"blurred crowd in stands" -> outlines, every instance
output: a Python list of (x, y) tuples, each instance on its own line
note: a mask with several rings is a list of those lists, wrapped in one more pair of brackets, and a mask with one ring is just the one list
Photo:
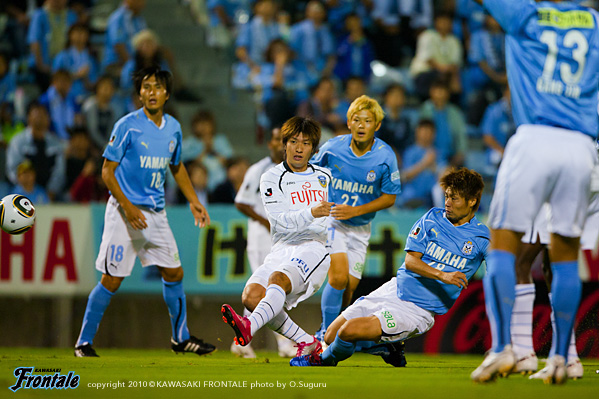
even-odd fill
[[(188, 8), (190, 17), (205, 31), (206, 44), (231, 55), (231, 85), (237, 90), (252, 91), (257, 115), (255, 130), (267, 133), (293, 115), (311, 116), (323, 126), (323, 142), (334, 135), (347, 134), (346, 113), (351, 102), (364, 93), (379, 99), (386, 114), (377, 136), (392, 146), (400, 163), (403, 191), (396, 204), (401, 207), (433, 206), (437, 176), (450, 165), (475, 167), (492, 185), (507, 140), (515, 131), (505, 70), (504, 34), (496, 21), (472, 0), (178, 0), (175, 6)], [(232, 203), (250, 162), (234, 150), (235, 132), (222, 132), (208, 101), (193, 91), (178, 71), (176, 57), (144, 19), (144, 10), (152, 5), (152, 0), (122, 0), (103, 25), (91, 23), (100, 0), (1, 0), (0, 13), (0, 194), (19, 193), (29, 196), (34, 203), (104, 201), (108, 195), (101, 178), (102, 152), (116, 120), (140, 106), (132, 86), (131, 73), (141, 67), (157, 63), (174, 74), (174, 99), (167, 104), (167, 112), (177, 117), (176, 102), (197, 103), (197, 110), (190, 123), (185, 123), (182, 156), (202, 203)], [(182, 203), (183, 198), (167, 180), (167, 202)]]

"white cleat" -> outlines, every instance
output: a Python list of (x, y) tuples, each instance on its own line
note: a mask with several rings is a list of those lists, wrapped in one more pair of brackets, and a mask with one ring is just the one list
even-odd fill
[(529, 379), (539, 379), (543, 380), (545, 384), (562, 384), (566, 382), (568, 376), (564, 357), (560, 355), (556, 355), (551, 358), (547, 360), (547, 364), (543, 369), (536, 373), (530, 376)]
[(296, 345), (294, 341), (290, 340), (279, 334), (275, 332), (276, 343), (277, 341), (278, 353), (279, 357), (286, 358), (292, 358), (296, 356), (297, 349), (295, 345)]
[(575, 358), (577, 359), (570, 360), (568, 361), (566, 369), (567, 375), (568, 378), (573, 379), (575, 380), (583, 377), (584, 371), (584, 370), (579, 358)]
[(500, 353), (489, 352), (480, 366), (471, 373), (471, 378), (473, 381), (482, 383), (494, 381), (497, 376), (505, 377), (509, 375), (512, 371), (516, 363), (516, 359), (512, 350), (511, 345), (506, 345), (504, 349)]
[(254, 351), (250, 345), (243, 346), (239, 345), (238, 345), (234, 342), (233, 342), (230, 349), (231, 353), (238, 357), (245, 358), (256, 358), (256, 355)]
[(516, 364), (512, 372), (517, 373), (524, 375), (530, 375), (538, 370), (538, 359), (535, 353), (531, 351), (531, 353), (517, 360)]

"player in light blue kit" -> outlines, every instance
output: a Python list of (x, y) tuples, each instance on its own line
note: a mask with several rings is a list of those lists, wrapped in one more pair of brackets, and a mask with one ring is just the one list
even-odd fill
[(389, 145), (374, 136), (380, 126), (385, 114), (377, 101), (364, 95), (354, 100), (347, 111), (347, 125), (352, 134), (339, 136), (327, 141), (313, 159), (313, 163), (330, 169), (333, 177), (330, 192), (331, 200), (335, 205), (331, 212), (327, 244), (330, 248), (331, 260), (327, 283), (324, 288), (321, 301), (322, 321), (321, 329), (316, 335), (321, 341), (327, 328), (339, 314), (343, 306), (349, 305), (353, 294), (361, 278), (364, 267), (367, 247), (370, 236), (371, 222), (377, 211), (392, 206), (401, 190), (400, 177), (395, 153)]
[(182, 138), (181, 127), (178, 121), (164, 112), (164, 106), (170, 95), (172, 86), (172, 75), (155, 67), (139, 70), (134, 77), (134, 83), (143, 107), (121, 118), (115, 125), (109, 142), (104, 152), (103, 179), (111, 193), (106, 210), (102, 240), (95, 267), (102, 273), (101, 281), (90, 293), (80, 335), (75, 346), (75, 357), (98, 357), (92, 344), (105, 310), (124, 278), (131, 274), (137, 256), (143, 266), (157, 265), (162, 277), (164, 298), (168, 308), (172, 326), (171, 349), (177, 353), (190, 352), (200, 355), (214, 351), (215, 347), (189, 334), (187, 326), (186, 300), (182, 283), (183, 273), (176, 243), (166, 218), (164, 194), (164, 178), (168, 166), (182, 192), (190, 203), (190, 207), (196, 225), (203, 227), (210, 222), (208, 213), (197, 197), (189, 179), (187, 172), (180, 160)]
[(484, 282), (486, 307), (493, 337), (492, 348), (483, 362), (470, 376), (474, 381), (485, 382), (510, 372), (516, 363), (510, 343), (510, 323), (515, 294), (515, 257), (518, 253), (522, 234), (530, 228), (543, 203), (549, 203), (550, 260), (553, 274), (551, 303), (556, 319), (557, 338), (555, 355), (548, 359), (548, 371), (544, 379), (545, 383), (563, 383), (567, 380), (566, 365), (569, 340), (582, 293), (577, 263), (579, 243), (590, 199), (591, 171), (597, 160), (594, 143), (599, 124), (597, 113), (597, 91), (599, 76), (599, 14), (595, 11), (571, 2), (547, 1), (536, 3), (531, 0), (485, 0), (481, 3), (500, 24), (506, 33), (506, 62), (509, 85), (511, 89), (514, 120), (518, 128), (506, 147), (490, 209), (491, 245)]
[[(389, 342), (403, 341), (426, 332), (434, 325), (434, 315), (445, 314), (454, 303), (463, 289), (467, 287), (468, 281), (477, 271), (486, 255), (489, 242), (489, 229), (474, 216), (479, 206), (484, 184), (482, 177), (474, 171), (463, 168), (451, 170), (439, 180), (445, 194), (445, 208), (433, 208), (417, 221), (413, 226), (406, 242), (406, 258), (404, 264), (399, 268), (395, 277), (367, 296), (360, 298), (343, 312), (329, 327), (325, 335), (325, 341), (330, 345), (321, 355), (315, 354), (297, 357), (291, 360), (290, 366), (335, 366), (338, 362), (349, 358), (358, 346), (381, 342), (370, 349), (373, 351)], [(396, 366), (406, 362), (401, 351), (382, 355), (386, 362)]]

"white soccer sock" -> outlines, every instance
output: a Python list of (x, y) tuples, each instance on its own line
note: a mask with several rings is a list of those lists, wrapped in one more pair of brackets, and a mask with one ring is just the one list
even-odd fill
[[(575, 361), (573, 360), (579, 359), (576, 346), (575, 331), (575, 325), (572, 330), (571, 337), (568, 349), (568, 362)], [(552, 339), (555, 339), (555, 335), (556, 327), (554, 313), (552, 308), (550, 317), (551, 321), (551, 324), (553, 332)], [(548, 295), (551, 303), (552, 296), (551, 292)], [(555, 344), (552, 341), (552, 350)]]
[(258, 304), (249, 317), (251, 324), (251, 332), (252, 336), (263, 326), (273, 319), (278, 314), (283, 310), (284, 302), (285, 304), (286, 295), (285, 291), (279, 286), (275, 284), (271, 284), (267, 287), (265, 296)]
[(306, 342), (312, 342), (313, 338), (312, 336), (308, 334), (291, 319), (285, 311), (281, 311), (279, 314), (268, 323), (268, 327), (274, 331), (297, 343)]
[(511, 335), (513, 350), (518, 360), (534, 352), (534, 349), (532, 336), (533, 310), (535, 295), (535, 284), (517, 284), (515, 290), (516, 294), (513, 309), (511, 321)]

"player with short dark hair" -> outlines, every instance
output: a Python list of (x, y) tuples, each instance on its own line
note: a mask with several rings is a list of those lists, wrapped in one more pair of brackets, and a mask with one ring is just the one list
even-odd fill
[(507, 374), (514, 368), (516, 361), (511, 345), (510, 328), (516, 281), (514, 266), (522, 234), (530, 228), (544, 203), (549, 203), (550, 260), (553, 274), (551, 305), (556, 316), (556, 352), (548, 361), (548, 371), (543, 379), (545, 383), (563, 383), (567, 381), (568, 346), (582, 291), (578, 268), (579, 243), (591, 196), (591, 173), (598, 160), (594, 144), (599, 126), (597, 111), (597, 89), (599, 81), (599, 12), (568, 1), (498, 0), (478, 0), (499, 23), (506, 33), (506, 53), (508, 82), (512, 93), (512, 109), (517, 130), (508, 142), (498, 174), (489, 216), (491, 230), (491, 246), (484, 280), (485, 300), (493, 338), (491, 350), (482, 363), (470, 376), (476, 382), (486, 382)]
[(140, 70), (135, 77), (135, 86), (143, 107), (123, 117), (116, 123), (103, 155), (105, 159), (102, 169), (102, 177), (111, 194), (106, 209), (102, 240), (95, 267), (102, 273), (101, 281), (90, 293), (80, 335), (75, 346), (75, 357), (98, 357), (92, 344), (105, 310), (124, 278), (130, 275), (136, 258), (139, 258), (143, 267), (157, 265), (162, 277), (164, 298), (168, 308), (172, 326), (171, 349), (177, 353), (190, 352), (200, 355), (212, 352), (216, 347), (188, 334), (186, 300), (182, 285), (183, 273), (176, 243), (165, 213), (164, 177), (168, 166), (182, 192), (190, 204), (190, 209), (197, 225), (203, 227), (209, 224), (210, 218), (205, 208), (199, 201), (184, 166), (180, 161), (182, 135), (180, 123), (171, 116), (164, 113), (164, 106), (170, 96), (171, 82), (170, 73), (153, 67)]
[(262, 174), (260, 185), (260, 192), (270, 226), (272, 247), (261, 266), (255, 271), (247, 282), (242, 295), (243, 306), (252, 312), (249, 316), (240, 317), (230, 305), (224, 304), (221, 310), (224, 321), (232, 327), (235, 332), (237, 345), (247, 346), (256, 332), (265, 325), (297, 343), (297, 356), (321, 352), (321, 343), (294, 323), (283, 308), (290, 309), (317, 292), (326, 277), (330, 261), (326, 243), (327, 219), (333, 204), (328, 201), (328, 190), (331, 180), (329, 170), (309, 164), (310, 158), (316, 150), (320, 139), (320, 126), (310, 118), (292, 117), (281, 128), (286, 160)]
[(475, 171), (463, 168), (451, 170), (439, 180), (445, 194), (445, 207), (431, 209), (414, 224), (406, 241), (406, 256), (404, 264), (397, 270), (397, 276), (368, 295), (358, 299), (338, 316), (326, 331), (325, 340), (329, 345), (322, 355), (314, 354), (297, 357), (291, 360), (290, 366), (334, 366), (351, 356), (358, 346), (368, 349), (369, 353), (380, 354), (387, 363), (397, 367), (405, 366), (406, 362), (403, 353), (403, 341), (426, 332), (433, 326), (435, 315), (445, 314), (455, 302), (463, 289), (468, 286), (468, 281), (477, 271), (486, 255), (489, 239), (489, 229), (475, 217), (484, 186), (483, 178)]

